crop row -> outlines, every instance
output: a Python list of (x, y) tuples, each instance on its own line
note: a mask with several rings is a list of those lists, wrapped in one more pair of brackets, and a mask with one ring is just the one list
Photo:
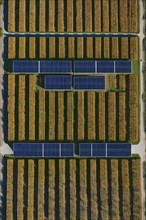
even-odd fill
[(55, 59), (125, 59), (138, 60), (139, 41), (137, 37), (16, 37), (18, 38), (12, 37), (8, 37), (8, 58), (11, 59), (50, 59), (54, 58)]
[(139, 129), (138, 100), (138, 76), (134, 74), (131, 75), (112, 77), (113, 75), (109, 76), (110, 85), (114, 85), (115, 87), (110, 88), (108, 92), (82, 91), (75, 92), (51, 91), (46, 91), (41, 88), (37, 90), (35, 82), (36, 82), (36, 76), (32, 75), (27, 76), (23, 75), (18, 76), (12, 75), (8, 75), (8, 141), (21, 140), (19, 141), (28, 140), (41, 140), (39, 141), (48, 140), (58, 140), (62, 141), (67, 140), (74, 140), (74, 138), (79, 141), (81, 140), (104, 141), (130, 141), (133, 143), (137, 142), (139, 137), (138, 133)]
[(19, 1), (13, 0), (8, 0), (8, 32), (48, 32), (52, 33), (57, 32), (76, 32), (78, 33), (85, 32), (89, 33), (94, 32), (114, 32), (125, 32), (123, 33), (132, 32), (138, 32), (138, 0), (120, 0), (122, 1), (114, 0), (111, 1), (107, 0), (100, 0), (96, 1), (88, 0), (85, 1), (81, 0), (68, 0), (67, 3), (63, 0), (51, 0), (47, 1), (41, 0), (37, 1), (35, 0), (25, 1), (27, 0)]
[(97, 219), (108, 220), (109, 218), (118, 220), (123, 219), (128, 220), (131, 215), (133, 220), (137, 220), (142, 218), (141, 184), (140, 177), (140, 159), (77, 159), (56, 160), (52, 159), (47, 160), (39, 159), (34, 160), (32, 159), (25, 160), (21, 159), (7, 159), (7, 171), (4, 175), (4, 179), (6, 182), (6, 188), (5, 203), (3, 205), (3, 213), (6, 211), (7, 218), (12, 219), (27, 219), (25, 218), (34, 219), (38, 216), (38, 219), (42, 219), (50, 217), (50, 219), (88, 219)]

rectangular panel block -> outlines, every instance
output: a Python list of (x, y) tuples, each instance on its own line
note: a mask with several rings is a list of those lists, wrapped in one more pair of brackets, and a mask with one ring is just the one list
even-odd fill
[(95, 73), (95, 61), (74, 61), (74, 73)]
[(105, 157), (106, 155), (106, 144), (102, 143), (93, 143), (92, 146), (92, 156), (95, 157)]
[(105, 88), (105, 77), (103, 76), (99, 76), (95, 77), (74, 77), (74, 89), (79, 90), (104, 90)]
[(85, 157), (91, 157), (92, 156), (91, 153), (91, 144), (89, 143), (80, 143), (79, 146), (79, 155)]
[(61, 156), (64, 157), (73, 157), (74, 155), (74, 144), (70, 143), (65, 143), (61, 144)]
[(97, 61), (97, 73), (114, 73), (114, 61)]
[(115, 72), (118, 73), (131, 73), (132, 69), (131, 67), (132, 65), (131, 61), (115, 61)]
[(62, 74), (69, 73), (69, 75), (72, 71), (72, 62), (70, 61), (40, 61), (40, 73), (55, 73), (59, 74), (57, 73)]
[(72, 86), (72, 77), (70, 76), (45, 76), (44, 81), (44, 87), (45, 89), (58, 90), (71, 90)]
[(107, 144), (107, 156), (110, 157), (131, 157), (131, 144), (115, 144), (111, 143), (113, 144)]
[(36, 143), (14, 143), (13, 146), (14, 156), (19, 157), (23, 156), (30, 157), (41, 157), (42, 155), (42, 144)]
[(38, 73), (38, 61), (22, 61), (18, 60), (20, 61), (16, 60), (18, 61), (13, 61), (13, 72), (16, 73)]
[(44, 144), (44, 156), (47, 157), (59, 157), (60, 155), (60, 148), (58, 143), (46, 143), (48, 144)]

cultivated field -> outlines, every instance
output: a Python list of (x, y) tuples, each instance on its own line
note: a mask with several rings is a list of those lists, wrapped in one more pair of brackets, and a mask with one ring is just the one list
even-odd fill
[(139, 4), (139, 0), (120, 0), (122, 1), (114, 0), (98, 0), (94, 1), (90, 0), (83, 1), (85, 0), (68, 0), (66, 5), (66, 0), (50, 0), (46, 1), (42, 0), (38, 1), (32, 0), (26, 1), (28, 0), (15, 1), (17, 0), (8, 0), (8, 28), (7, 32), (48, 32), (52, 33), (57, 32), (63, 33), (64, 32), (75, 32), (79, 33), (84, 32), (88, 33), (97, 32), (97, 33), (102, 32), (108, 33), (111, 32), (134, 33), (138, 32), (139, 28), (138, 16)]
[[(47, 59), (51, 58), (58, 59), (125, 59), (138, 60), (139, 56), (138, 49), (139, 51), (139, 38), (135, 36), (133, 37), (27, 37), (8, 37), (8, 59)], [(17, 52), (19, 48), (19, 53)]]
[(121, 219), (126, 220), (132, 216), (132, 220), (138, 220), (142, 219), (141, 183), (140, 178), (140, 159), (129, 159), (65, 159), (57, 159), (59, 160), (49, 159), (44, 160), (42, 159), (24, 159), (6, 159), (7, 167), (7, 171), (4, 175), (4, 181), (6, 181), (6, 190), (4, 193), (4, 198), (6, 198), (3, 205), (3, 214), (9, 219), (34, 219), (47, 219), (89, 219), (95, 219), (108, 220), (109, 218), (117, 220)]
[(139, 124), (138, 101), (138, 74), (133, 74), (125, 76), (121, 75), (116, 76), (114, 75), (107, 76), (107, 92), (91, 91), (78, 91), (74, 92), (72, 91), (68, 92), (58, 91), (46, 91), (40, 87), (38, 91), (35, 83), (37, 79), (35, 75), (12, 75), (8, 75), (8, 141), (22, 140), (41, 141), (74, 141), (74, 137), (76, 141), (89, 140), (95, 142), (101, 141), (114, 142), (112, 141), (121, 142), (129, 141), (132, 143), (138, 142), (139, 134)]

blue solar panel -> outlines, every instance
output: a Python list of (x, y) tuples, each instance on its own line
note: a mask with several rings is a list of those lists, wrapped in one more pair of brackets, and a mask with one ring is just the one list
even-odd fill
[(59, 74), (58, 73), (62, 74), (66, 73), (71, 74), (72, 70), (72, 62), (70, 61), (40, 61), (40, 73), (55, 73)]
[(131, 155), (131, 144), (115, 144), (111, 143), (113, 144), (107, 144), (107, 156), (110, 157), (130, 157)]
[(13, 61), (13, 72), (16, 73), (38, 73), (38, 61)]
[(44, 87), (45, 89), (58, 90), (71, 90), (72, 86), (72, 76), (45, 76), (44, 81)]
[(36, 157), (41, 157), (42, 155), (42, 144), (34, 143), (17, 143), (13, 144), (13, 146), (14, 156), (18, 156), (22, 157), (20, 156)]
[(131, 73), (131, 61), (115, 61), (115, 72), (118, 73)]
[(102, 143), (93, 143), (92, 146), (92, 156), (97, 157), (105, 157), (106, 155), (106, 144)]
[(74, 73), (95, 73), (95, 61), (74, 61)]
[(70, 143), (65, 143), (61, 144), (61, 156), (64, 157), (73, 157), (74, 155), (74, 144)]
[(95, 77), (74, 77), (74, 89), (79, 90), (101, 90), (105, 89), (105, 77), (103, 76), (99, 76)]
[(60, 148), (59, 144), (55, 143), (47, 143), (49, 144), (44, 144), (44, 156), (47, 157), (59, 157), (60, 155)]
[(89, 157), (87, 156), (91, 157), (92, 156), (91, 153), (91, 144), (87, 143), (81, 143), (79, 146), (79, 155), (85, 157)]
[(114, 61), (97, 61), (97, 73), (114, 73)]

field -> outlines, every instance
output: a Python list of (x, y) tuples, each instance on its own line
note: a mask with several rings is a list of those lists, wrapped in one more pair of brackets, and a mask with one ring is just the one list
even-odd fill
[(111, 32), (116, 33), (116, 32), (129, 33), (137, 33), (139, 29), (138, 23), (138, 11), (139, 7), (138, 0), (120, 0), (122, 1), (114, 0), (100, 0), (96, 1), (88, 0), (85, 1), (81, 0), (76, 1), (72, 0), (68, 0), (66, 5), (64, 0), (52, 0), (46, 1), (42, 0), (38, 1), (32, 0), (28, 1), (24, 0), (19, 2), (15, 0), (8, 0), (8, 6), (6, 10), (8, 10), (8, 28), (7, 32), (48, 32), (52, 33), (57, 32), (63, 33), (64, 32), (75, 32), (79, 33), (84, 32), (90, 33), (95, 32), (103, 32), (107, 33)]
[(8, 37), (8, 53), (8, 59), (53, 59), (51, 58), (58, 59), (125, 59), (138, 60), (138, 55), (139, 41), (138, 37), (134, 36), (134, 37), (94, 37), (20, 37), (14, 38), (16, 37)]
[(107, 92), (91, 91), (70, 92), (56, 91), (46, 91), (41, 88), (37, 88), (35, 83), (37, 79), (35, 75), (18, 75), (8, 74), (8, 141), (19, 141), (17, 140), (26, 141), (30, 140), (33, 141), (77, 141), (77, 142), (85, 140), (98, 142), (103, 141), (113, 142), (111, 141), (122, 142), (129, 141), (133, 143), (138, 142), (139, 136), (139, 126), (138, 103), (138, 74), (134, 74), (125, 76), (117, 76), (111, 75), (107, 78), (108, 84), (108, 88)]
[[(6, 186), (5, 197), (7, 197), (3, 204), (3, 213), (9, 219), (16, 219), (16, 215), (20, 219), (44, 219), (49, 217), (52, 219), (88, 219), (95, 219), (108, 220), (109, 218), (118, 220), (119, 219), (128, 220), (132, 215), (132, 220), (138, 220), (142, 219), (141, 187), (140, 174), (140, 159), (82, 159), (60, 159), (56, 160), (52, 159), (47, 160), (39, 159), (24, 159), (7, 159), (6, 160), (7, 171), (4, 175), (4, 181), (6, 181)], [(15, 186), (15, 190), (13, 190), (13, 186)]]

